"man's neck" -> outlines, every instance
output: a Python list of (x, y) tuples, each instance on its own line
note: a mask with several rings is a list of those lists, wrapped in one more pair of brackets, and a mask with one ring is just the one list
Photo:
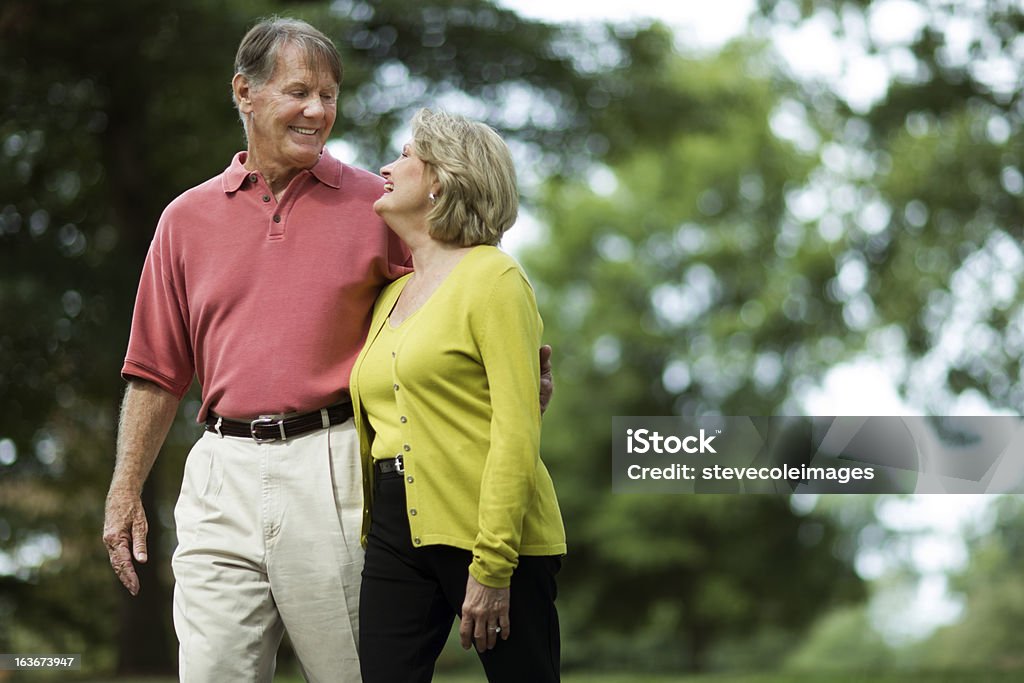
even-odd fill
[(272, 165), (260, 164), (256, 158), (255, 160), (250, 150), (243, 165), (247, 171), (259, 173), (264, 179), (277, 200), (280, 200), (291, 181), (304, 169), (277, 167)]

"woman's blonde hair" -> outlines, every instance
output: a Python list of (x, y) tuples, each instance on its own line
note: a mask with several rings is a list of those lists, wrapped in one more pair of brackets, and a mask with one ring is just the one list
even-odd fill
[(510, 150), (500, 136), (488, 125), (457, 115), (422, 108), (413, 118), (412, 127), (415, 152), (434, 174), (440, 186), (435, 203), (427, 217), (431, 236), (440, 241), (466, 246), (485, 244), (496, 245), (516, 220), (519, 200), (515, 170)]

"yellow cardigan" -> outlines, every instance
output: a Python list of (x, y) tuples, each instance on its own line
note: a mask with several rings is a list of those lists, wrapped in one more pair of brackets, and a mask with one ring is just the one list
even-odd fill
[[(391, 361), (394, 394), (403, 422), (404, 477), (412, 544), (418, 547), (440, 543), (473, 551), (470, 573), (484, 586), (507, 587), (520, 555), (560, 555), (566, 552), (564, 529), (552, 481), (539, 455), (540, 430), (538, 353), (542, 327), (532, 289), (516, 260), (494, 247), (478, 246), (467, 254), (415, 315), (403, 323), (404, 332)], [(360, 401), (359, 376), (367, 350), (383, 327), (409, 276), (387, 286), (376, 302), (367, 341), (351, 373), (351, 392), (362, 458), (365, 503), (362, 542), (366, 544), (374, 476), (370, 446), (375, 435)]]

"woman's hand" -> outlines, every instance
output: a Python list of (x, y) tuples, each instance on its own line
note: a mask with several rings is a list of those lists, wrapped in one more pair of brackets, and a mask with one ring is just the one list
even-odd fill
[(510, 588), (490, 588), (479, 583), (473, 576), (468, 575), (465, 599), (462, 608), (460, 630), (461, 647), (468, 650), (474, 642), (478, 652), (491, 649), (495, 646), (498, 636), (506, 641), (510, 634), (509, 608)]

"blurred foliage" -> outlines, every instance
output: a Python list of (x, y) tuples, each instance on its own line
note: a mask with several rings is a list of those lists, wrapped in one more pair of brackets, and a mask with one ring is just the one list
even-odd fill
[(952, 588), (965, 600), (963, 617), (957, 622), (940, 630), (918, 648), (918, 657), (926, 665), (938, 668), (960, 668), (983, 667), (995, 670), (1024, 670), (1024, 637), (1021, 627), (1024, 622), (1024, 580), (1020, 571), (1024, 558), (1024, 499), (1015, 496), (999, 499), (994, 526), (971, 540), (969, 565), (953, 579)]
[[(566, 667), (602, 666), (670, 669), (799, 667), (861, 651), (884, 667), (887, 653), (867, 632), (842, 649), (863, 625), (864, 586), (852, 570), (860, 529), (872, 527), (871, 509), (852, 504), (852, 523), (826, 501), (812, 511), (776, 497), (640, 497), (610, 495), (608, 418), (613, 415), (800, 413), (806, 393), (838, 362), (864, 356), (882, 360), (911, 403), (940, 414), (965, 394), (1018, 410), (1024, 398), (1020, 359), (1024, 344), (1018, 285), (1024, 264), (1020, 243), (1024, 199), (1020, 55), (1024, 10), (1012, 3), (959, 4), (920, 0), (925, 26), (907, 45), (875, 44), (865, 27), (875, 10), (869, 2), (760, 0), (750, 39), (703, 58), (678, 55), (671, 32), (661, 26), (548, 26), (478, 0), (392, 0), (317, 2), (204, 0), (73, 3), (62, 0), (10, 0), (0, 8), (0, 441), (0, 651), (88, 651), (92, 670), (169, 671), (175, 664), (169, 613), (172, 508), (184, 454), (196, 435), (194, 394), (186, 401), (147, 491), (152, 556), (138, 601), (118, 590), (99, 540), (103, 499), (111, 470), (121, 366), (139, 271), (159, 213), (173, 196), (220, 171), (244, 142), (228, 89), (236, 43), (257, 17), (276, 12), (307, 18), (337, 40), (347, 69), (335, 133), (370, 168), (388, 158), (395, 134), (419, 105), (454, 107), (491, 123), (509, 139), (523, 166), (527, 200), (547, 229), (541, 245), (524, 255), (556, 353), (557, 397), (544, 422), (544, 454), (558, 485), (571, 545), (562, 580)], [(960, 582), (969, 602), (966, 621), (937, 635), (935, 663), (1012, 662), (1021, 583), (1011, 574), (1022, 518), (1006, 512), (1005, 529), (975, 543), (976, 558)], [(771, 31), (815, 19), (902, 68), (882, 100), (865, 109), (852, 107), (824, 83), (790, 78), (771, 51)], [(958, 53), (947, 28), (966, 21), (976, 36)], [(995, 83), (983, 66), (1009, 60), (1017, 77)], [(813, 637), (791, 656), (809, 627)]]
[[(905, 50), (918, 61), (913, 79), (898, 77), (886, 96), (867, 111), (856, 111), (823, 83), (785, 79), (763, 46), (733, 45), (711, 59), (671, 58), (639, 79), (679, 93), (694, 106), (675, 119), (659, 120), (659, 144), (616, 148), (586, 175), (551, 179), (537, 202), (546, 233), (525, 259), (546, 316), (546, 337), (556, 349), (559, 397), (545, 419), (545, 451), (560, 487), (570, 538), (577, 541), (566, 567), (567, 587), (584, 586), (591, 598), (566, 605), (568, 627), (591, 633), (578, 657), (585, 662), (610, 652), (665, 667), (741, 664), (736, 652), (758, 652), (760, 666), (776, 665), (786, 648), (785, 632), (798, 633), (821, 612), (788, 591), (798, 586), (821, 602), (862, 595), (836, 558), (851, 559), (874, 511), (843, 535), (820, 513), (798, 520), (778, 500), (636, 498), (610, 495), (609, 475), (594, 459), (612, 447), (605, 416), (681, 414), (759, 415), (803, 412), (805, 395), (838, 363), (864, 357), (883, 363), (912, 405), (941, 415), (968, 389), (997, 406), (1021, 406), (1019, 360), (1024, 341), (1017, 283), (1024, 267), (1019, 241), (1023, 214), (1021, 64), (1007, 90), (972, 75), (973, 63), (952, 61), (942, 23), (959, 11), (949, 4), (917, 3), (929, 23)], [(870, 21), (867, 3), (778, 3), (763, 3), (755, 30), (767, 40), (778, 25), (823, 19), (841, 37)], [(842, 607), (825, 618), (791, 666), (802, 667), (836, 649), (867, 619), (860, 608)], [(1024, 8), (991, 7), (989, 16), (969, 8), (986, 49), (1010, 59), (1024, 44), (987, 40), (1006, 20), (1019, 22)], [(877, 636), (865, 633), (849, 647), (881, 665), (892, 657)], [(600, 628), (637, 634), (631, 641), (599, 637)], [(594, 566), (621, 578), (616, 584), (589, 570)]]
[(842, 0), (809, 3), (786, 0), (759, 0), (762, 30), (776, 23), (798, 27), (812, 21), (831, 28), (836, 37), (859, 45), (867, 57), (881, 60), (891, 70), (892, 82), (882, 98), (866, 110), (855, 109), (819, 82), (803, 81), (799, 105), (818, 132), (820, 164), (814, 175), (826, 199), (815, 211), (804, 211), (806, 227), (831, 236), (837, 279), (829, 291), (843, 301), (847, 324), (869, 334), (869, 353), (897, 361), (889, 366), (913, 406), (938, 415), (956, 410), (957, 398), (967, 395), (1016, 412), (1024, 405), (1024, 385), (1020, 362), (1024, 343), (1019, 282), (1024, 272), (1024, 256), (1020, 248), (1024, 219), (1024, 79), (1021, 66), (1024, 8), (1017, 2), (970, 3), (906, 2), (921, 27), (903, 42), (881, 38), (882, 3)]
[(789, 655), (785, 663), (786, 669), (790, 671), (819, 672), (824, 670), (835, 671), (858, 671), (865, 672), (892, 671), (899, 661), (894, 648), (887, 644), (871, 622), (867, 611), (863, 605), (835, 609), (825, 615), (810, 631), (807, 637), (794, 652)]
[[(861, 585), (837, 547), (836, 527), (826, 517), (795, 515), (783, 497), (613, 496), (609, 472), (597, 455), (612, 451), (606, 415), (690, 414), (722, 409), (727, 414), (770, 414), (788, 398), (783, 373), (810, 361), (799, 342), (809, 336), (808, 325), (786, 311), (799, 309), (794, 297), (822, 288), (832, 271), (819, 265), (830, 257), (821, 240), (806, 239), (784, 254), (776, 250), (779, 223), (784, 220), (786, 186), (800, 183), (814, 164), (771, 133), (768, 120), (786, 85), (748, 74), (760, 51), (736, 47), (704, 61), (668, 55), (654, 74), (665, 82), (650, 92), (634, 91), (655, 109), (659, 90), (675, 89), (694, 104), (694, 121), (682, 117), (660, 128), (661, 144), (618, 151), (598, 177), (552, 179), (537, 204), (550, 234), (524, 258), (546, 320), (545, 337), (557, 351), (558, 397), (544, 421), (544, 452), (557, 484), (572, 546), (565, 570), (567, 663), (580, 665), (613, 655), (638, 667), (702, 669), (722, 660), (736, 665), (736, 652), (757, 650), (760, 667), (776, 665), (809, 620), (833, 603), (862, 597)], [(819, 337), (843, 327), (836, 305), (818, 310), (812, 322)], [(759, 650), (751, 639), (773, 630), (769, 645)], [(733, 654), (727, 658), (715, 653), (719, 645)]]

